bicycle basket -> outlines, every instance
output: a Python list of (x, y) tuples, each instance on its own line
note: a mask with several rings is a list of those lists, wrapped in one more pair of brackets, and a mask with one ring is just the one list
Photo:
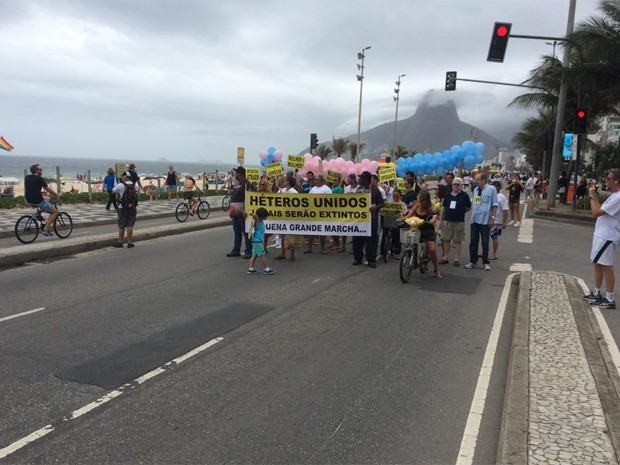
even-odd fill
[(416, 216), (413, 216), (406, 219), (405, 220), (406, 224), (413, 230), (417, 230), (423, 223), (424, 225), (424, 221), (423, 219)]
[(410, 242), (415, 244), (419, 243), (421, 234), (422, 233), (418, 230), (417, 230), (400, 229), (400, 241), (401, 243), (405, 243)]

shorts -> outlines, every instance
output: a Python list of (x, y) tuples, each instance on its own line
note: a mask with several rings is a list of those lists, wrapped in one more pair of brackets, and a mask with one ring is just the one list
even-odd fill
[(502, 230), (501, 225), (495, 224), (490, 228), (489, 235), (493, 239), (498, 237), (502, 234)]
[(252, 254), (259, 257), (265, 255), (264, 245), (263, 242), (252, 242)]
[(190, 200), (192, 199), (194, 195), (193, 191), (184, 191), (183, 195), (185, 200)]
[(606, 240), (594, 235), (592, 240), (591, 259), (592, 263), (607, 266), (613, 266), (617, 241)]
[(171, 185), (167, 185), (167, 189), (171, 190), (175, 190), (177, 189), (177, 185), (175, 184)]
[(430, 229), (426, 230), (421, 230), (421, 232), (420, 241), (424, 242), (431, 241), (436, 241), (437, 237), (437, 235), (434, 229), (430, 230)]
[(464, 222), (456, 221), (444, 221), (444, 225), (443, 230), (441, 235), (441, 239), (445, 241), (451, 241), (460, 242), (464, 241), (465, 237), (465, 229)]
[(117, 211), (117, 225), (119, 229), (130, 228), (134, 226), (136, 220), (137, 212), (136, 210), (130, 210), (123, 208), (119, 207)]
[(54, 205), (49, 202), (44, 200), (44, 201), (38, 204), (37, 203), (37, 207), (41, 209), (44, 212), (51, 213), (54, 208)]

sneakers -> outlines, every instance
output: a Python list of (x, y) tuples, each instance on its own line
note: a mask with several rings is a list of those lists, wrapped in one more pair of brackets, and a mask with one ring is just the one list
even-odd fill
[(249, 268), (247, 271), (247, 274), (257, 274), (258, 272), (257, 270), (253, 268)]
[(514, 223), (515, 228), (516, 227), (520, 227), (521, 223), (518, 221)]
[(124, 246), (122, 242), (116, 242), (113, 246), (113, 247), (118, 248), (123, 248)]
[(477, 265), (475, 263), (471, 263), (471, 262), (467, 264), (463, 267), (466, 269), (471, 269), (476, 268)]
[(131, 248), (135, 247), (135, 244), (133, 243), (128, 243), (127, 246), (127, 248)]
[(510, 226), (514, 225), (515, 221), (513, 220), (511, 220), (508, 224), (508, 226)]
[(584, 300), (585, 300), (589, 303), (593, 304), (603, 302), (601, 301), (605, 300), (602, 294), (595, 295), (592, 291), (590, 294), (583, 296)]
[(239, 257), (241, 255), (240, 252), (230, 251), (232, 252), (227, 253), (226, 256), (229, 257)]
[(51, 237), (55, 234), (53, 232), (42, 229), (41, 230), (41, 234), (49, 237)]
[(268, 275), (273, 274), (276, 272), (276, 269), (275, 269), (268, 267), (264, 269), (264, 274)]
[(487, 271), (491, 271), (491, 268), (489, 264), (484, 264), (484, 270)]
[(609, 301), (605, 298), (600, 301), (596, 303), (592, 303), (592, 305), (597, 307), (600, 309), (616, 309), (616, 305), (615, 301)]

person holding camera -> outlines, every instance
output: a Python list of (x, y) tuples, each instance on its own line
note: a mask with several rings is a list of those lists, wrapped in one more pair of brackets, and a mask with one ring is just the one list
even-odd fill
[[(593, 218), (597, 218), (592, 241), (591, 258), (594, 268), (595, 285), (589, 294), (583, 297), (592, 305), (604, 309), (615, 309), (616, 305), (614, 296), (615, 276), (613, 267), (616, 247), (620, 238), (620, 169), (611, 169), (607, 175), (606, 180), (606, 186), (612, 194), (601, 204), (599, 200), (596, 185), (591, 183), (588, 190)], [(604, 278), (607, 293), (604, 298), (601, 292)]]

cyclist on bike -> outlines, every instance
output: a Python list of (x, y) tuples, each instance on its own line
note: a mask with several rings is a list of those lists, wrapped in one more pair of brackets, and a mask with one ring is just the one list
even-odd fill
[(61, 192), (57, 193), (49, 187), (42, 175), (42, 169), (38, 163), (30, 167), (31, 174), (25, 177), (25, 196), (27, 203), (40, 209), (41, 211), (49, 213), (46, 223), (41, 233), (46, 236), (53, 236), (53, 232), (50, 230), (59, 212), (55, 206), (43, 198), (41, 191), (43, 189), (55, 197), (61, 198), (63, 194)]
[(419, 229), (421, 233), (420, 238), (424, 243), (434, 266), (434, 274), (439, 280), (443, 277), (439, 270), (436, 248), (436, 235), (435, 225), (439, 214), (437, 210), (433, 205), (429, 191), (423, 188), (417, 196), (417, 201), (405, 218), (416, 216), (424, 220), (424, 224)]
[(188, 201), (189, 208), (190, 212), (190, 215), (194, 215), (195, 211), (195, 208), (198, 203), (198, 199), (194, 198), (194, 189), (196, 189), (196, 183), (194, 178), (190, 175), (186, 175), (184, 181), (183, 187), (183, 191), (184, 199)]

